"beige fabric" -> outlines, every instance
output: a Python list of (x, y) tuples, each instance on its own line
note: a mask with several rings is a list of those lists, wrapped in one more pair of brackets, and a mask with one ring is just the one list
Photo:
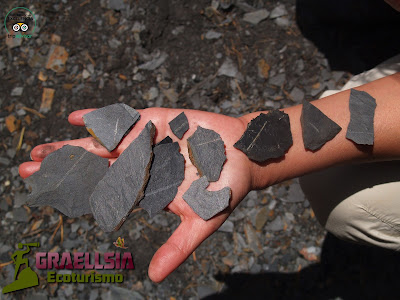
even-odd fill
[(341, 90), (328, 90), (324, 92), (321, 96), (321, 98), (329, 96), (337, 93), (344, 90), (351, 89), (369, 82), (380, 79), (386, 76), (392, 75), (400, 71), (400, 55), (398, 55), (380, 64), (375, 68), (354, 76), (345, 84)]
[(375, 245), (393, 250), (400, 251), (400, 182), (378, 185), (370, 189), (363, 190), (351, 196), (338, 204), (332, 211), (326, 223), (326, 229), (340, 238), (350, 241)]
[(329, 232), (342, 239), (363, 244), (371, 244), (390, 249), (400, 251), (400, 161), (394, 162), (382, 162), (376, 163), (335, 167), (301, 177), (300, 184), (315, 213), (318, 220)]

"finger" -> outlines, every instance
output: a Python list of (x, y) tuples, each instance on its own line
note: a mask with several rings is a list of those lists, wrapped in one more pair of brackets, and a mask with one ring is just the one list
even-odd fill
[(40, 162), (24, 162), (26, 163), (22, 163), (19, 167), (19, 172), (20, 176), (24, 179), (28, 177), (39, 170), (41, 165)]
[[(83, 119), (83, 116), (88, 113), (93, 111), (97, 109), (81, 109), (83, 110), (78, 110), (71, 113), (68, 118), (69, 123), (76, 126), (85, 126)], [(143, 111), (141, 110), (136, 110), (140, 113)]]
[[(30, 176), (34, 173), (40, 170), (41, 163), (39, 162), (24, 162), (26, 163), (22, 163), (19, 167), (19, 172), (20, 176), (24, 179)], [(109, 166), (111, 166), (116, 160), (117, 159), (109, 159)]]
[(223, 223), (227, 216), (225, 214), (217, 216), (211, 220), (205, 221), (200, 218), (196, 218), (184, 219), (182, 222), (170, 237), (164, 245), (163, 244), (154, 255), (150, 264), (148, 273), (151, 280), (155, 282), (161, 282), (190, 256), (193, 251), (209, 236)]
[(76, 126), (84, 126), (83, 117), (86, 114), (92, 111), (97, 110), (95, 109), (85, 109), (81, 110), (78, 110), (71, 113), (68, 118), (69, 123)]
[[(110, 152), (95, 139), (91, 137), (77, 140), (56, 142), (38, 146), (33, 149), (31, 153), (31, 158), (35, 161), (41, 161), (49, 154), (59, 149), (65, 145), (70, 145), (83, 147), (88, 151), (100, 156), (107, 158), (117, 157), (140, 133), (143, 129), (148, 121), (152, 120), (157, 129), (156, 132), (155, 143), (159, 142), (166, 136), (165, 131), (165, 114), (170, 110), (166, 109), (158, 108), (159, 109), (140, 110), (141, 114), (141, 119), (127, 137), (123, 139), (116, 149)], [(74, 111), (69, 117), (70, 124), (79, 125), (83, 125), (83, 121), (82, 117), (84, 114), (94, 110), (95, 109), (85, 109), (87, 110)]]
[[(153, 108), (151, 109), (137, 110), (140, 114), (140, 119), (134, 126), (128, 137), (124, 139), (120, 145), (124, 150), (128, 144), (129, 145), (131, 141), (139, 135), (141, 131), (150, 120), (156, 127), (156, 132), (155, 141), (156, 143), (162, 140), (166, 136), (165, 133), (166, 124), (165, 121), (166, 116), (170, 110), (163, 108)], [(83, 116), (88, 113), (96, 109), (85, 109), (72, 112), (69, 116), (68, 120), (72, 125), (81, 126), (85, 126), (83, 119)]]
[(87, 137), (89, 138), (84, 138), (76, 140), (64, 141), (57, 142), (36, 146), (31, 152), (31, 159), (35, 161), (40, 162), (48, 155), (53, 152), (61, 148), (66, 145), (78, 146), (83, 148), (92, 153), (105, 158), (110, 158), (118, 156), (118, 152), (110, 152), (95, 139), (91, 137)]

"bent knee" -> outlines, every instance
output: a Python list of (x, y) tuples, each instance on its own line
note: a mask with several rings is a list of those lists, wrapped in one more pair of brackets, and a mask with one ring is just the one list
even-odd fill
[(349, 241), (364, 244), (370, 244), (398, 251), (400, 251), (400, 200), (398, 197), (400, 189), (400, 183), (389, 183), (376, 186), (370, 189), (363, 190), (347, 198), (338, 204), (330, 213), (325, 226), (327, 230), (339, 238)]

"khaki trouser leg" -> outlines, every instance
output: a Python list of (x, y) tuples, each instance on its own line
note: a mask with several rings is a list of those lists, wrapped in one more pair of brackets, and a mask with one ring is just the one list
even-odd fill
[(349, 241), (364, 244), (370, 244), (394, 250), (400, 251), (400, 162), (382, 162), (367, 164), (335, 167), (301, 177), (300, 182), (302, 188), (316, 214), (317, 219), (327, 230), (339, 238)]

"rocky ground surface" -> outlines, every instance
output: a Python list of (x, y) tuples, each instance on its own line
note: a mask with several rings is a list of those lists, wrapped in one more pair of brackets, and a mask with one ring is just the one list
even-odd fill
[[(328, 62), (312, 43), (304, 38), (296, 25), (294, 0), (271, 1), (259, 0), (235, 1), (154, 1), (91, 0), (63, 1), (29, 1), (28, 7), (36, 14), (37, 27), (32, 38), (18, 43), (17, 39), (0, 43), (0, 130), (1, 134), (0, 157), (0, 281), (2, 286), (13, 281), (14, 265), (8, 264), (18, 242), (41, 242), (40, 251), (97, 251), (101, 252), (116, 251), (113, 242), (121, 235), (135, 258), (135, 271), (121, 271), (125, 276), (124, 284), (42, 284), (35, 288), (0, 297), (6, 299), (157, 299), (198, 299), (223, 291), (228, 287), (221, 278), (234, 274), (248, 275), (267, 274), (298, 274), (320, 261), (325, 232), (318, 223), (296, 180), (287, 181), (262, 191), (252, 191), (217, 232), (208, 239), (166, 280), (160, 284), (151, 283), (147, 275), (147, 268), (153, 254), (179, 224), (179, 217), (165, 212), (150, 220), (144, 211), (137, 211), (117, 233), (107, 234), (99, 229), (91, 216), (69, 219), (50, 208), (29, 208), (24, 205), (28, 192), (18, 172), (18, 165), (29, 159), (30, 149), (39, 144), (89, 136), (85, 129), (69, 126), (66, 116), (74, 110), (123, 102), (135, 108), (164, 107), (198, 109), (235, 116), (259, 110), (278, 109), (298, 104), (304, 99), (316, 99), (324, 90), (340, 88), (349, 77), (349, 73), (330, 70)], [(0, 11), (7, 11), (19, 5), (19, 0), (0, 3)], [(277, 287), (271, 297), (287, 294), (287, 290)], [(317, 284), (310, 278), (305, 287)], [(315, 282), (324, 287), (326, 278)]]

